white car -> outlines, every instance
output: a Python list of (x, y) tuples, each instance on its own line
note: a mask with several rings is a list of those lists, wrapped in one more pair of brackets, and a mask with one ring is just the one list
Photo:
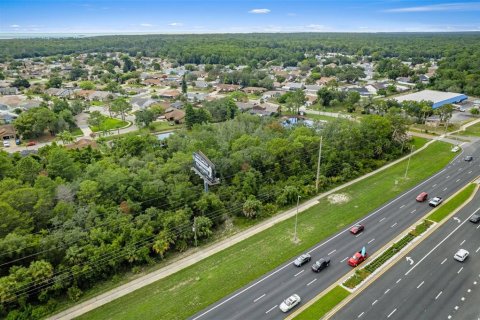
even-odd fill
[(433, 207), (437, 207), (439, 205), (443, 202), (443, 199), (440, 197), (436, 197), (432, 199), (429, 203), (429, 205)]
[(8, 140), (4, 140), (3, 142), (3, 146), (6, 147), (10, 147), (10, 142)]
[(455, 152), (454, 153), (459, 151), (460, 149), (460, 147), (456, 146), (454, 146), (451, 150), (451, 152)]
[(463, 249), (459, 249), (454, 256), (454, 259), (458, 261), (462, 262), (468, 257), (469, 253), (467, 250)]
[(281, 303), (279, 307), (281, 311), (285, 312), (286, 313), (300, 303), (301, 299), (297, 294), (294, 294), (288, 298)]

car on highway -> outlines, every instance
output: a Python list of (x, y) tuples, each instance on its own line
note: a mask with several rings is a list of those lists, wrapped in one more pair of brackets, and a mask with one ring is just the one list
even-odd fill
[(460, 149), (460, 147), (456, 146), (454, 146), (451, 150), (451, 152), (458, 152)]
[(360, 252), (356, 252), (349, 260), (348, 258), (348, 264), (353, 267), (356, 267), (368, 258), (368, 254), (366, 252), (362, 253), (362, 251), (358, 251)]
[(472, 156), (466, 156), (465, 158), (464, 156), (464, 161), (470, 162), (474, 159), (473, 158)]
[(33, 146), (36, 145), (36, 142), (34, 141), (30, 141), (25, 145), (29, 146)]
[(463, 249), (459, 249), (454, 256), (454, 259), (461, 262), (466, 261), (464, 260), (468, 257), (469, 253), (467, 250)]
[(470, 217), (469, 221), (473, 223), (479, 223), (480, 221), (480, 214), (474, 214)]
[(423, 202), (427, 200), (428, 198), (428, 193), (424, 192), (422, 192), (416, 197), (416, 201), (419, 202)]
[(319, 272), (326, 268), (330, 265), (330, 259), (328, 258), (321, 258), (312, 265), (312, 271), (317, 272)]
[(305, 264), (306, 263), (311, 261), (311, 256), (308, 254), (302, 254), (302, 255), (298, 257), (298, 258), (294, 260), (293, 264), (298, 267), (299, 267)]
[(361, 224), (355, 224), (350, 230), (351, 233), (355, 235), (358, 234), (364, 230), (364, 226)]
[(3, 146), (6, 147), (10, 147), (10, 142), (8, 140), (4, 140), (3, 142)]
[(293, 295), (283, 301), (279, 306), (280, 310), (286, 313), (300, 303), (301, 299), (299, 295), (295, 294), (293, 294)]
[(429, 205), (433, 207), (437, 207), (439, 205), (443, 202), (443, 199), (440, 197), (434, 197), (429, 203)]

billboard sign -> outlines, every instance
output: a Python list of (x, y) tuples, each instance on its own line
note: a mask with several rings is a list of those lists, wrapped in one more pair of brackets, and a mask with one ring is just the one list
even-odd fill
[(215, 174), (215, 167), (213, 163), (200, 151), (193, 153), (194, 167), (202, 176), (212, 182), (216, 181)]

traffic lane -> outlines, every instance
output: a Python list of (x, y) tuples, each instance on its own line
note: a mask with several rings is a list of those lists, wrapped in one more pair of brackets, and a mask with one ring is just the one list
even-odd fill
[[(416, 187), (413, 188), (402, 195), (395, 199), (385, 206), (376, 211), (372, 214), (361, 220), (365, 220), (370, 218), (374, 216), (375, 212), (377, 214), (381, 214), (383, 209), (384, 210), (385, 210), (384, 214), (388, 214), (388, 205), (392, 204), (401, 198), (408, 195), (412, 193), (418, 192), (419, 188), (422, 188), (424, 184), (431, 182), (434, 184), (432, 185), (437, 185), (445, 183), (445, 178), (442, 177), (441, 174), (438, 174), (428, 179)], [(235, 293), (231, 296), (224, 299), (212, 307), (210, 308), (218, 309), (222, 307), (222, 306), (227, 308), (229, 310), (233, 309), (231, 307), (232, 302), (233, 302), (237, 303), (238, 299), (235, 299), (235, 301), (232, 301), (233, 299), (242, 294), (248, 290), (241, 289), (239, 292)], [(461, 161), (457, 160), (450, 166), (452, 169), (449, 175), (466, 175), (465, 172), (459, 173), (459, 172), (463, 171), (461, 168), (457, 173), (455, 170), (457, 167), (454, 166), (457, 164), (463, 163)], [(247, 305), (252, 301), (251, 297), (241, 297), (241, 298), (244, 302), (243, 301), (244, 306), (246, 303)], [(206, 309), (207, 313), (205, 313), (205, 310), (194, 317), (195, 318), (199, 318), (200, 316), (204, 316), (211, 312), (209, 309)], [(257, 296), (257, 292), (258, 294), (263, 289), (265, 288), (255, 288), (254, 292), (252, 294), (253, 296)], [(328, 240), (331, 240), (336, 237), (341, 235), (341, 234), (345, 233), (346, 230), (345, 230)], [(402, 224), (398, 226), (409, 225), (409, 223), (405, 220)], [(395, 223), (393, 224), (392, 224), (391, 228), (395, 227), (399, 223)], [(354, 254), (353, 253), (349, 248), (350, 252), (348, 255)], [(286, 266), (285, 265), (281, 267), (279, 268), (282, 269)], [(312, 249), (313, 250), (314, 250), (320, 246), (318, 246)], [(454, 188), (450, 188), (450, 192), (454, 192), (451, 190)], [(372, 253), (375, 251), (374, 247), (372, 251)], [(428, 212), (429, 210), (428, 209), (424, 212)], [(412, 221), (415, 220), (412, 216)], [(277, 282), (272, 282), (273, 285)], [(271, 282), (272, 279), (267, 280)], [(213, 319), (214, 318), (214, 314), (212, 314)], [(401, 205), (400, 208), (405, 205)], [(261, 283), (264, 281), (258, 281)], [(324, 286), (328, 288), (328, 285)], [(280, 297), (276, 297), (277, 300)], [(281, 276), (285, 276), (283, 275), (278, 275)], [(255, 299), (257, 298), (253, 298), (253, 300)], [(407, 208), (404, 209), (408, 209), (408, 206)], [(323, 244), (319, 245), (322, 246)], [(452, 168), (455, 167), (455, 169)], [(408, 204), (411, 205), (411, 203)], [(252, 286), (247, 287), (248, 288)], [(471, 177), (466, 177), (469, 178)], [(438, 182), (436, 183), (433, 182)], [(240, 307), (242, 306), (237, 306)], [(223, 313), (225, 312), (220, 312)]]
[[(474, 280), (467, 286), (463, 296), (466, 299), (458, 301), (458, 305), (459, 309), (448, 315), (453, 316), (449, 319), (478, 319), (480, 318), (480, 309), (478, 303), (480, 300), (480, 276), (476, 276), (476, 280)], [(447, 316), (446, 320), (450, 318)]]
[[(453, 243), (453, 247), (449, 250), (442, 250), (442, 254), (428, 255), (429, 260), (416, 265), (415, 272), (411, 272), (409, 278), (405, 275), (413, 267), (405, 260), (399, 262), (364, 291), (349, 304), (335, 315), (334, 319), (352, 319), (360, 316), (366, 319), (375, 319), (380, 313), (387, 317), (393, 310), (398, 309), (390, 317), (400, 313), (398, 306), (405, 304), (406, 299), (413, 299), (413, 305), (424, 306), (428, 307), (428, 303), (418, 304), (419, 300), (427, 294), (423, 291), (416, 291), (422, 288), (427, 292), (431, 292), (430, 283), (437, 283), (439, 287), (447, 286), (452, 280), (442, 274), (449, 268), (453, 268), (459, 263), (452, 259), (454, 254), (460, 245), (475, 245), (479, 230), (469, 222), (465, 220), (474, 212), (480, 198), (478, 193), (474, 200), (457, 215), (465, 222), (462, 226), (470, 236), (463, 235), (460, 228), (447, 239)], [(425, 240), (408, 255), (418, 262), (424, 256), (454, 230), (458, 227), (458, 223), (451, 220)], [(425, 281), (428, 276), (439, 277), (434, 281)], [(417, 296), (412, 297), (412, 292), (418, 293)], [(391, 301), (393, 295), (395, 301)], [(452, 278), (456, 273), (452, 273)], [(400, 300), (404, 303), (399, 304)]]

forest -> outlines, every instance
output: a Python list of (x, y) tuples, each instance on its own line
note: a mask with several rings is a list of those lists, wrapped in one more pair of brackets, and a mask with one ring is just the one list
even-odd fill
[[(120, 52), (127, 53), (131, 56), (145, 56), (166, 58), (181, 65), (192, 64), (267, 66), (266, 65), (300, 66), (307, 56), (329, 52), (336, 52), (363, 57), (376, 61), (388, 61), (393, 58), (414, 63), (424, 62), (431, 58), (441, 59), (436, 77), (431, 79), (431, 85), (433, 89), (461, 92), (474, 95), (480, 95), (480, 33), (476, 32), (453, 33), (444, 33), (318, 33), (266, 34), (221, 34), (199, 35), (126, 35), (52, 39), (8, 39), (0, 40), (0, 62), (20, 58), (74, 54), (94, 52)], [(259, 78), (256, 83), (245, 83), (245, 85), (272, 85)], [(395, 76), (404, 75), (403, 70), (396, 70)], [(242, 74), (233, 74), (232, 78), (242, 78)], [(224, 79), (224, 83), (232, 83), (235, 79)], [(349, 71), (347, 81), (352, 76)]]
[[(40, 149), (38, 154), (23, 157), (0, 152), (0, 312), (0, 316), (9, 319), (37, 319), (49, 313), (64, 299), (76, 301), (91, 287), (118, 274), (161, 260), (176, 252), (182, 252), (193, 245), (206, 242), (218, 232), (239, 221), (251, 221), (266, 218), (295, 203), (299, 194), (304, 200), (316, 194), (315, 180), (320, 134), (324, 140), (319, 192), (371, 171), (397, 158), (409, 150), (404, 120), (402, 116), (389, 113), (384, 115), (366, 115), (359, 123), (341, 119), (313, 128), (303, 126), (285, 127), (275, 118), (264, 118), (243, 114), (221, 123), (198, 125), (178, 131), (162, 142), (152, 135), (122, 137), (110, 144), (100, 143), (99, 148), (69, 149), (54, 144)], [(192, 152), (202, 150), (215, 164), (220, 184), (212, 187), (208, 193), (203, 192), (203, 182), (192, 171)]]

